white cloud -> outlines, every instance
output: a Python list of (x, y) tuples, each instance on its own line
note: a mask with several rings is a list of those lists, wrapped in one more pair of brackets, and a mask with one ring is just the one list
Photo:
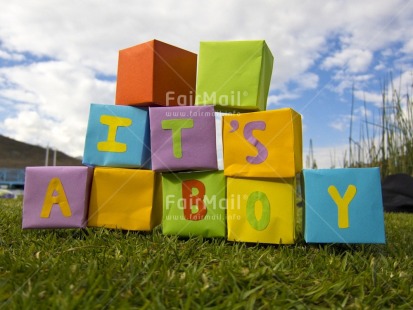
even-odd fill
[[(348, 130), (349, 127), (351, 122), (352, 117), (349, 115), (339, 115), (335, 120), (329, 123), (329, 127), (330, 127), (338, 131), (343, 132), (347, 130)], [(353, 121), (355, 121), (354, 119), (354, 115), (353, 117)]]
[[(373, 56), (380, 49), (394, 49), (393, 44), (401, 42), (405, 53), (411, 52), (412, 2), (402, 0), (388, 1), (300, 1), (265, 1), (253, 3), (247, 0), (233, 1), (167, 1), (147, 2), (136, 0), (117, 1), (109, 0), (104, 2), (95, 0), (54, 1), (50, 0), (34, 1), (23, 0), (10, 2), (0, 10), (0, 59), (16, 61), (27, 55), (34, 55), (43, 62), (0, 69), (0, 97), (3, 111), (10, 111), (0, 119), (0, 132), (16, 137), (24, 137), (25, 141), (40, 139), (39, 143), (57, 142), (64, 151), (77, 155), (82, 146), (90, 102), (113, 103), (115, 83), (96, 79), (97, 74), (116, 76), (118, 50), (155, 38), (198, 53), (199, 41), (265, 39), (275, 57), (269, 106), (276, 106), (281, 100), (286, 101), (299, 98), (305, 90), (318, 89), (321, 79), (317, 74), (308, 70), (320, 64), (327, 70), (336, 70), (332, 83), (339, 92), (349, 88), (355, 80), (357, 89), (362, 89), (372, 76), (365, 72), (373, 63)], [(35, 120), (44, 120), (53, 135), (49, 137), (40, 126), (37, 132), (35, 122), (25, 134), (25, 118), (29, 117)], [(65, 141), (65, 135), (71, 143), (58, 142)], [(348, 71), (343, 73), (343, 65)]]
[(354, 89), (364, 89), (368, 84), (371, 80), (375, 78), (372, 74), (353, 74), (346, 72), (342, 71), (338, 71), (334, 74), (333, 79), (337, 84), (330, 87), (330, 89), (342, 95), (344, 91), (350, 89), (354, 86)]
[(290, 100), (296, 99), (300, 96), (297, 95), (299, 94), (287, 92), (284, 92), (279, 94), (273, 95), (269, 95), (267, 102), (267, 108), (270, 109), (275, 108), (280, 106), (282, 101), (284, 102)]
[[(116, 74), (117, 50), (156, 38), (197, 52), (200, 40), (266, 39), (276, 59), (273, 78), (275, 87), (305, 72), (325, 50), (327, 38), (337, 33), (344, 33), (342, 41), (350, 51), (360, 51), (356, 60), (352, 60), (352, 69), (361, 66), (368, 60), (368, 48), (375, 48), (378, 40), (370, 41), (379, 34), (382, 44), (396, 39), (385, 34), (392, 33), (392, 22), (383, 28), (383, 22), (398, 13), (397, 8), (403, 8), (403, 0), (390, 3), (385, 1), (341, 2), (326, 3), (323, 1), (299, 2), (286, 1), (251, 3), (247, 1), (226, 1), (225, 5), (220, 1), (202, 2), (202, 11), (199, 3), (191, 1), (181, 1), (177, 3), (165, 1), (150, 4), (139, 1), (123, 1), (122, 5), (115, 1), (62, 1), (57, 5), (55, 1), (45, 0), (40, 2), (23, 1), (12, 2), (2, 9), (0, 24), (0, 36), (4, 44), (11, 50), (30, 51), (37, 55), (45, 55), (90, 67), (106, 74)], [(408, 20), (408, 16), (399, 13), (398, 19)], [(205, 21), (215, 20), (206, 27)]]
[(368, 103), (372, 103), (376, 106), (378, 107), (382, 105), (382, 94), (381, 94), (377, 92), (370, 92), (358, 90), (357, 89), (354, 93), (355, 98), (364, 102), (365, 101)]
[(405, 43), (402, 49), (402, 52), (408, 54), (412, 54), (413, 52), (413, 38), (411, 39)]
[(0, 58), (2, 59), (16, 61), (21, 61), (25, 59), (24, 55), (16, 53), (11, 53), (0, 49)]
[(319, 76), (313, 73), (307, 72), (309, 73), (304, 73), (298, 76), (298, 77), (296, 80), (298, 87), (299, 90), (303, 90), (314, 89), (318, 87), (319, 77)]
[(385, 64), (382, 62), (381, 62), (374, 67), (374, 70), (378, 71), (382, 70), (386, 68)]
[(391, 83), (393, 84), (396, 90), (402, 94), (406, 94), (406, 92), (410, 91), (411, 93), (413, 86), (413, 67), (412, 64), (410, 68), (405, 68), (405, 69), (402, 73), (395, 77), (394, 77), (392, 81), (389, 81), (389, 84), (387, 88), (392, 91)]
[(6, 98), (10, 100), (25, 103), (31, 103), (35, 101), (36, 99), (36, 94), (27, 90), (23, 89), (10, 88), (6, 88), (1, 91), (2, 97)]
[(28, 66), (21, 66), (9, 67), (0, 69), (0, 75), (9, 81), (8, 85), (4, 85), (1, 94), (10, 107), (14, 107), (14, 113), (4, 119), (0, 125), (0, 129), (8, 136), (28, 142), (34, 141), (38, 144), (45, 145), (49, 144), (76, 156), (82, 155), (85, 132), (90, 103), (95, 102), (112, 104), (114, 100), (114, 83), (97, 80), (91, 70), (66, 63), (57, 61), (36, 63)]
[(368, 109), (369, 108), (363, 106), (359, 106), (354, 109), (354, 114), (359, 117), (358, 118), (363, 120), (363, 122), (366, 118), (369, 119), (373, 116), (373, 115), (372, 111)]
[(309, 90), (315, 89), (318, 85), (319, 79), (318, 75), (311, 73), (303, 73), (298, 76), (294, 79), (296, 86), (292, 89), (288, 89), (284, 87), (279, 91), (277, 93), (269, 94), (267, 101), (267, 108), (270, 109), (275, 108), (281, 106), (291, 106), (289, 101), (294, 100), (300, 97), (304, 91)]
[(395, 51), (391, 48), (387, 48), (383, 49), (380, 53), (383, 57), (387, 57), (386, 58), (394, 55)]
[(7, 118), (4, 122), (3, 126), (4, 126), (6, 130), (14, 130), (14, 137), (19, 140), (26, 141), (31, 141), (32, 144), (43, 145), (47, 145), (53, 135), (52, 134), (52, 130), (50, 129), (54, 127), (54, 122), (48, 119), (42, 118), (39, 115), (39, 114), (33, 111), (21, 111), (16, 117), (12, 118)]
[(363, 102), (372, 103), (375, 107), (380, 108), (383, 106), (383, 91), (385, 91), (386, 100), (392, 101), (393, 91), (395, 90), (402, 99), (405, 98), (406, 94), (410, 92), (413, 86), (413, 68), (410, 69), (405, 71), (391, 79), (382, 79), (388, 83), (384, 85), (385, 87), (383, 90), (382, 86), (376, 90), (378, 91), (366, 91), (358, 89), (354, 91), (355, 98)]
[(368, 68), (373, 58), (371, 51), (358, 49), (350, 49), (352, 48), (340, 51), (336, 53), (332, 56), (326, 58), (321, 67), (328, 70), (334, 68), (346, 68), (350, 72), (354, 73), (363, 72)]
[[(348, 144), (341, 144), (343, 145), (338, 145), (326, 147), (321, 147), (313, 146), (313, 157), (317, 165), (318, 170), (319, 169), (339, 168), (343, 168), (344, 164), (348, 157)], [(309, 150), (307, 147), (304, 151), (304, 167), (308, 169), (307, 162), (307, 156), (309, 156)]]

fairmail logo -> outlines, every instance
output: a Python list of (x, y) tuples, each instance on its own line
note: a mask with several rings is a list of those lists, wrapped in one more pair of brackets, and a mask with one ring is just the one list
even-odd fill
[(193, 91), (190, 91), (189, 95), (180, 94), (178, 95), (173, 91), (168, 91), (166, 94), (166, 106), (171, 106), (171, 103), (176, 102), (178, 106), (187, 106), (194, 102), (217, 104), (221, 106), (241, 106), (241, 98), (249, 96), (247, 91), (234, 90), (226, 94), (219, 95), (215, 92), (208, 93), (206, 92), (199, 94), (197, 92), (196, 96)]

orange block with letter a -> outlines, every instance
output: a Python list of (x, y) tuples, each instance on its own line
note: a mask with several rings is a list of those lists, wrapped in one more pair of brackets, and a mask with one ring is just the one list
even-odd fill
[(159, 105), (162, 106), (193, 105), (195, 94), (197, 56), (196, 54), (157, 40), (154, 40), (128, 48), (119, 51), (117, 83), (116, 94), (116, 105), (153, 106)]

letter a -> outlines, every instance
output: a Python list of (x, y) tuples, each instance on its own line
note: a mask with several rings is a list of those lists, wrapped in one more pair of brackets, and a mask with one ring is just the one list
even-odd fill
[(254, 121), (250, 122), (245, 125), (243, 133), (244, 133), (244, 138), (253, 146), (257, 149), (258, 153), (255, 157), (253, 156), (247, 156), (246, 159), (249, 163), (254, 164), (259, 164), (263, 162), (267, 159), (268, 155), (268, 151), (265, 146), (254, 137), (252, 133), (255, 130), (265, 130), (266, 128), (266, 123), (263, 121)]
[[(207, 209), (203, 200), (205, 195), (205, 187), (203, 183), (198, 180), (187, 180), (182, 183), (182, 194), (184, 206), (183, 205), (184, 211), (184, 215), (185, 219), (190, 220), (196, 221), (201, 220), (205, 217), (207, 213)], [(191, 207), (195, 205), (198, 207), (198, 211), (196, 213), (192, 213)], [(192, 192), (194, 188), (198, 190), (198, 194), (194, 196)]]
[(162, 129), (167, 130), (172, 130), (172, 132), (173, 154), (175, 158), (182, 158), (182, 144), (181, 129), (186, 129), (193, 128), (194, 124), (193, 119), (172, 119), (170, 120), (163, 120), (162, 123)]
[(348, 228), (349, 226), (349, 213), (348, 209), (350, 202), (351, 202), (355, 195), (357, 190), (355, 186), (350, 184), (347, 188), (347, 189), (342, 199), (337, 189), (334, 185), (332, 185), (328, 188), (328, 192), (336, 204), (338, 208), (338, 227), (341, 228)]
[(98, 151), (109, 152), (126, 152), (128, 146), (124, 143), (117, 142), (116, 139), (117, 128), (122, 126), (127, 127), (132, 124), (132, 119), (108, 115), (102, 115), (100, 118), (100, 123), (104, 124), (109, 126), (107, 138), (107, 141), (98, 142), (97, 147)]
[[(69, 204), (62, 184), (59, 178), (53, 178), (49, 183), (46, 193), (43, 205), (40, 216), (42, 218), (49, 218), (52, 208), (55, 203), (59, 205), (63, 215), (66, 217), (71, 217), (71, 212)], [(56, 193), (56, 195), (53, 194)]]

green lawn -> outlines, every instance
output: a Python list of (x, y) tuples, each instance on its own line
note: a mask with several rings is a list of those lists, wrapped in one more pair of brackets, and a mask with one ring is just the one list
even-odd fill
[(413, 215), (399, 214), (386, 214), (387, 245), (309, 245), (304, 243), (301, 234), (295, 246), (255, 245), (229, 242), (222, 239), (205, 239), (199, 238), (183, 239), (162, 235), (159, 227), (152, 233), (126, 232), (102, 229), (70, 230), (21, 230), (21, 200), (4, 200), (0, 201), (0, 309), (118, 309), (131, 308), (166, 309), (183, 308), (187, 309), (206, 308), (230, 309), (285, 308), (311, 309), (316, 308), (384, 308), (411, 309), (413, 305)]

